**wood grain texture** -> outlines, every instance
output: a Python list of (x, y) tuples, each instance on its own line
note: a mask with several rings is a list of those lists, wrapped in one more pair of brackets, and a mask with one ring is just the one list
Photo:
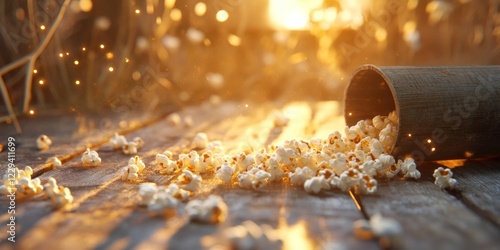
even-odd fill
[[(147, 165), (137, 182), (125, 182), (117, 177), (118, 172), (130, 158), (103, 145), (96, 149), (103, 160), (101, 167), (85, 168), (81, 166), (80, 157), (70, 158), (61, 168), (44, 172), (39, 176), (43, 180), (54, 176), (60, 184), (70, 187), (75, 198), (75, 204), (53, 212), (49, 200), (39, 197), (17, 204), (18, 243), (9, 244), (2, 238), (0, 249), (90, 249), (134, 249), (201, 249), (203, 237), (220, 234), (223, 229), (237, 225), (246, 220), (252, 220), (259, 224), (268, 224), (289, 234), (284, 244), (300, 246), (296, 240), (306, 240), (311, 248), (324, 249), (334, 246), (339, 246), (349, 249), (379, 249), (375, 241), (362, 241), (355, 238), (352, 232), (352, 223), (362, 217), (348, 194), (336, 191), (327, 192), (320, 195), (309, 195), (303, 189), (283, 184), (273, 184), (262, 192), (246, 190), (219, 183), (212, 174), (204, 174), (202, 190), (195, 197), (203, 198), (212, 193), (221, 195), (229, 207), (229, 216), (224, 223), (216, 225), (203, 225), (189, 222), (184, 210), (184, 203), (179, 206), (178, 215), (170, 218), (153, 217), (144, 207), (136, 205), (138, 183), (149, 182), (166, 185), (176, 179), (177, 175), (159, 175), (153, 162), (155, 154), (170, 149), (176, 154), (189, 151), (192, 138), (198, 132), (206, 132), (211, 140), (222, 140), (227, 151), (234, 153), (244, 150), (252, 150), (287, 139), (302, 137), (324, 136), (330, 127), (343, 125), (332, 124), (327, 117), (335, 107), (335, 103), (297, 103), (286, 105), (281, 110), (297, 114), (284, 129), (273, 128), (273, 112), (278, 110), (274, 104), (266, 103), (248, 107), (235, 103), (224, 103), (220, 106), (201, 105), (187, 108), (180, 112), (181, 116), (191, 115), (195, 122), (192, 128), (173, 127), (164, 119), (126, 135), (129, 139), (139, 135), (147, 144), (137, 153)], [(419, 182), (400, 181), (382, 183), (377, 195), (362, 197), (369, 214), (378, 211), (401, 222), (405, 231), (403, 244), (404, 248), (417, 249), (421, 247), (464, 249), (472, 247), (483, 247), (497, 246), (498, 230), (488, 219), (477, 215), (453, 196), (440, 190), (430, 182), (427, 175)], [(2, 209), (0, 213), (0, 231), (4, 231), (8, 217)], [(6, 207), (6, 198), (0, 197), (0, 207)], [(18, 159), (20, 164), (28, 157), (27, 153)], [(497, 203), (490, 203), (486, 199), (485, 203), (498, 209)]]

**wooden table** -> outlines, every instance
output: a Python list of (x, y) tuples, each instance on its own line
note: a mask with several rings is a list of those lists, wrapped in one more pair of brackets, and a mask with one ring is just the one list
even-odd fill
[[(16, 243), (7, 242), (8, 202), (6, 196), (0, 197), (0, 249), (121, 249), (125, 248), (156, 249), (200, 249), (203, 237), (218, 234), (225, 228), (237, 225), (246, 220), (252, 220), (259, 224), (267, 224), (283, 232), (285, 249), (380, 249), (378, 242), (357, 240), (352, 231), (352, 223), (363, 217), (348, 193), (331, 191), (316, 195), (307, 194), (303, 189), (279, 183), (270, 185), (262, 193), (218, 183), (211, 174), (203, 175), (203, 189), (195, 195), (200, 198), (214, 193), (222, 196), (229, 207), (229, 215), (225, 222), (215, 225), (190, 223), (182, 208), (175, 217), (169, 219), (151, 216), (146, 209), (137, 205), (138, 183), (151, 182), (166, 186), (178, 176), (160, 175), (154, 163), (155, 155), (169, 148), (176, 154), (189, 152), (191, 140), (197, 132), (206, 132), (211, 140), (221, 140), (229, 154), (245, 150), (258, 149), (269, 144), (278, 144), (287, 139), (298, 138), (326, 137), (331, 131), (343, 129), (344, 124), (337, 102), (297, 102), (280, 105), (275, 103), (247, 104), (227, 102), (217, 106), (206, 104), (185, 108), (178, 113), (182, 116), (191, 115), (195, 121), (193, 127), (171, 126), (161, 111), (156, 117), (149, 114), (119, 123), (121, 117), (85, 119), (69, 115), (49, 115), (21, 120), (24, 131), (23, 135), (16, 135), (11, 125), (0, 125), (0, 140), (5, 145), (8, 135), (16, 138), (16, 165), (21, 169), (30, 164), (35, 171), (34, 177), (38, 177), (44, 182), (50, 177), (56, 178), (59, 184), (69, 187), (75, 199), (73, 205), (53, 211), (50, 201), (40, 196), (16, 203)], [(453, 171), (458, 182), (458, 190), (453, 192), (442, 190), (433, 184), (432, 170), (441, 164), (429, 163), (419, 167), (423, 176), (417, 181), (397, 179), (379, 183), (378, 193), (359, 197), (369, 216), (378, 213), (399, 220), (404, 230), (399, 242), (402, 249), (500, 249), (500, 165), (498, 161), (447, 162), (458, 166)], [(138, 153), (147, 165), (138, 182), (123, 182), (117, 174), (130, 158), (119, 151), (111, 151), (105, 144), (115, 131), (124, 134), (129, 140), (138, 135), (147, 143)], [(93, 168), (81, 167), (80, 156), (87, 146), (96, 149), (103, 161), (101, 166)], [(273, 113), (279, 109), (292, 119), (284, 129), (273, 128)], [(50, 150), (40, 151), (35, 148), (35, 139), (41, 134), (47, 134), (54, 142)], [(63, 159), (63, 166), (54, 170), (45, 161), (54, 155)], [(6, 168), (7, 155), (5, 147), (0, 154), (3, 175)]]

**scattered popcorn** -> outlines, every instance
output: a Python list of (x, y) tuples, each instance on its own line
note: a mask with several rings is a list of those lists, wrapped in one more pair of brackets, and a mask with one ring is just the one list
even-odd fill
[(353, 228), (355, 236), (359, 239), (364, 240), (372, 240), (377, 237), (388, 239), (392, 237), (400, 235), (402, 232), (401, 226), (398, 221), (393, 219), (384, 217), (377, 213), (377, 214), (371, 216), (369, 221), (364, 219), (358, 220), (353, 223)]
[(416, 169), (416, 164), (412, 158), (406, 158), (404, 161), (398, 160), (397, 166), (398, 165), (400, 169), (400, 171), (403, 175), (404, 173), (404, 178), (409, 178), (418, 179), (421, 177), (421, 173)]
[(97, 166), (101, 164), (101, 159), (96, 151), (90, 150), (88, 147), (87, 149), (83, 154), (81, 158), (81, 160), (84, 166)]
[(448, 188), (452, 189), (455, 188), (455, 187), (457, 183), (456, 179), (452, 178), (453, 174), (451, 170), (449, 169), (445, 169), (442, 167), (440, 167), (434, 170), (433, 176), (435, 179), (434, 183), (439, 187), (442, 189)]
[(146, 206), (152, 203), (156, 200), (156, 194), (158, 191), (158, 189), (155, 183), (142, 183), (139, 185), (139, 189), (138, 191), (139, 197), (138, 201), (139, 205)]
[(165, 191), (172, 196), (177, 199), (182, 201), (186, 201), (189, 197), (190, 196), (190, 192), (180, 188), (177, 184), (173, 183), (171, 183), (166, 189)]
[(398, 221), (395, 220), (390, 218), (384, 217), (378, 213), (370, 217), (370, 224), (373, 231), (376, 236), (380, 237), (393, 236), (398, 235), (402, 233), (402, 229), (401, 226)]
[(127, 145), (127, 141), (126, 139), (123, 135), (119, 135), (118, 133), (114, 133), (114, 136), (109, 142), (113, 148), (114, 149), (121, 149), (126, 143)]
[(73, 202), (73, 196), (72, 196), (69, 188), (61, 186), (58, 186), (56, 181), (54, 178), (50, 177), (48, 180), (46, 185), (44, 185), (44, 189), (45, 193), (51, 200), (54, 208), (60, 208), (64, 206)]
[(208, 145), (208, 136), (204, 133), (197, 133), (194, 137), (192, 143), (193, 147), (197, 149), (205, 149)]
[(171, 114), (167, 117), (167, 121), (170, 125), (175, 126), (176, 126), (180, 125), (181, 121), (181, 118), (179, 114), (177, 113), (173, 113)]
[(19, 179), (17, 183), (15, 184), (16, 190), (17, 193), (26, 196), (33, 196), (38, 194), (42, 192), (43, 190), (43, 186), (42, 186), (39, 178), (31, 179), (31, 176), (26, 176), (28, 177), (23, 177)]
[(138, 146), (136, 142), (128, 142), (122, 146), (122, 150), (125, 155), (127, 155), (136, 154), (138, 150)]
[(326, 181), (324, 176), (316, 176), (309, 179), (304, 182), (304, 188), (306, 192), (315, 194), (319, 193), (322, 190), (329, 190), (330, 188), (330, 186), (328, 182)]
[(121, 169), (121, 176), (122, 180), (134, 180), (138, 179), (138, 174), (140, 170), (139, 169), (137, 165), (133, 164), (129, 164)]
[(207, 199), (203, 201), (199, 200), (193, 200), (187, 203), (186, 210), (188, 214), (191, 221), (203, 223), (218, 223), (222, 222), (226, 219), (227, 215), (227, 206), (223, 201), (222, 197), (214, 195), (210, 195)]
[(61, 167), (62, 165), (62, 163), (60, 159), (56, 157), (50, 157), (46, 162), (46, 163), (50, 163), (53, 167), (58, 168), (56, 167)]
[(187, 190), (187, 191), (196, 192), (200, 187), (202, 179), (201, 176), (195, 174), (188, 170), (183, 170), (183, 172), (178, 178), (178, 182), (181, 188)]
[(284, 113), (279, 112), (275, 112), (273, 115), (273, 116), (274, 127), (277, 128), (288, 126), (287, 125), (290, 119), (283, 114)]
[(138, 137), (134, 137), (136, 138), (133, 138), (132, 142), (135, 142), (137, 149), (139, 149), (143, 147), (144, 146), (144, 142), (142, 138)]
[(216, 170), (216, 178), (220, 180), (225, 183), (229, 183), (231, 181), (233, 173), (234, 173), (234, 168), (228, 163), (226, 162), (222, 164), (218, 170)]
[(222, 153), (224, 151), (224, 147), (222, 146), (222, 142), (219, 140), (215, 140), (217, 141), (210, 141), (207, 145), (206, 149), (214, 153)]
[(176, 214), (176, 209), (178, 205), (178, 201), (172, 196), (169, 193), (165, 192), (158, 192), (156, 195), (156, 200), (155, 198), (154, 202), (148, 204), (148, 210), (153, 213), (157, 215), (164, 215), (168, 217), (172, 216)]
[(44, 135), (40, 135), (37, 139), (36, 142), (37, 148), (40, 150), (48, 150), (52, 143), (52, 141), (48, 136)]
[(258, 249), (282, 249), (283, 243), (280, 232), (268, 225), (257, 225), (254, 221), (247, 220), (240, 225), (224, 229), (221, 236), (211, 236), (203, 239), (204, 247), (211, 249), (239, 249), (243, 250)]
[(172, 174), (176, 172), (179, 169), (176, 161), (170, 160), (170, 157), (166, 156), (168, 155), (161, 154), (157, 154), (156, 157), (156, 162), (160, 167), (160, 174)]

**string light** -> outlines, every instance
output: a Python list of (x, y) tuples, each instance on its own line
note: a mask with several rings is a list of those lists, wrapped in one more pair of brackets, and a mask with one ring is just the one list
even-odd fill
[(129, 59), (127, 58), (125, 58), (125, 62), (128, 63), (129, 61)]
[(412, 137), (412, 134), (410, 133), (409, 132), (408, 137)]
[(34, 69), (33, 72), (35, 74), (39, 73), (38, 72), (37, 69)]
[(109, 67), (108, 69), (111, 73), (112, 71), (113, 73), (114, 69), (113, 67)]
[(112, 52), (108, 52), (107, 54), (106, 52), (106, 58), (108, 59), (112, 59), (114, 56)]
[(86, 51), (86, 48), (84, 47), (82, 47), (82, 51)]
[(431, 149), (432, 153), (433, 152), (437, 149), (434, 147), (432, 148)]
[(30, 111), (29, 109), (29, 114), (32, 115), (36, 114), (35, 113), (35, 112), (32, 108)]
[(39, 84), (42, 85), (44, 84), (44, 81), (43, 80), (39, 80)]
[(431, 139), (428, 139), (427, 142), (428, 143), (430, 144), (432, 142)]
[(104, 44), (100, 44), (100, 48), (103, 49), (105, 48), (105, 45)]
[(69, 52), (66, 52), (66, 55), (69, 56)]
[(202, 16), (206, 13), (207, 9), (207, 7), (205, 3), (203, 2), (199, 2), (195, 5), (194, 10), (196, 15), (198, 16)]
[(138, 9), (136, 9), (135, 12), (136, 14), (140, 14), (140, 10)]
[(59, 53), (59, 57), (63, 58), (62, 57), (64, 56), (63, 53)]
[(45, 25), (41, 25), (40, 28), (41, 30), (45, 30), (46, 29)]
[(75, 83), (75, 85), (80, 85), (80, 81), (78, 80), (76, 80)]
[(79, 65), (79, 61), (77, 60), (75, 60), (74, 63), (75, 65)]

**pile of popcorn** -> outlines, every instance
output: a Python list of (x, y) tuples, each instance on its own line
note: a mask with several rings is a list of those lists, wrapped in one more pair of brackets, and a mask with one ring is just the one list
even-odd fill
[(309, 140), (286, 140), (283, 145), (263, 148), (254, 153), (248, 154), (243, 152), (232, 155), (226, 155), (219, 140), (210, 142), (204, 133), (195, 134), (192, 144), (194, 148), (203, 150), (202, 155), (197, 151), (193, 150), (186, 154), (179, 154), (176, 160), (169, 151), (156, 155), (156, 162), (160, 169), (160, 174), (173, 174), (182, 172), (183, 180), (180, 188), (195, 192), (202, 178), (197, 174), (213, 173), (217, 179), (223, 183), (236, 185), (244, 189), (262, 190), (271, 182), (287, 182), (294, 186), (303, 187), (307, 192), (317, 194), (323, 190), (338, 189), (345, 191), (352, 190), (361, 194), (368, 194), (376, 192), (378, 183), (377, 179), (385, 178), (390, 179), (399, 174), (406, 178), (419, 179), (421, 174), (416, 168), (416, 164), (412, 158), (397, 161), (388, 153), (397, 135), (398, 118), (395, 112), (391, 112), (387, 117), (377, 116), (372, 119), (363, 120), (350, 127), (346, 126), (344, 136), (337, 130), (324, 139), (316, 138)]

